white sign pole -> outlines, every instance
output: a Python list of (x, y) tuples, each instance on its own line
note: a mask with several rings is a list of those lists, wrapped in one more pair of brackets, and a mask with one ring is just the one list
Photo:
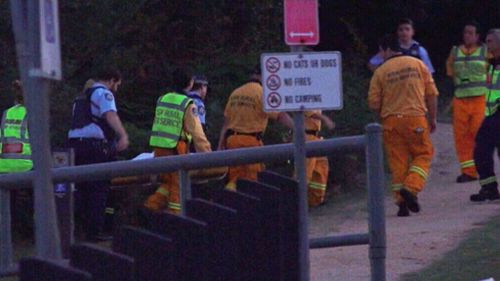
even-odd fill
[(39, 16), (40, 38), (40, 56), (41, 62), (39, 70), (32, 71), (32, 75), (49, 79), (62, 80), (61, 60), (59, 26), (58, 7), (58, 0), (39, 0)]

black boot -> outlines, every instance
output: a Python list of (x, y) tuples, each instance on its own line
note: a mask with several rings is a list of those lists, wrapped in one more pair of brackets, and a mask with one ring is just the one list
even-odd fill
[(478, 180), (478, 178), (477, 177), (473, 177), (469, 175), (465, 174), (461, 174), (461, 175), (457, 177), (456, 182), (459, 183), (464, 183)]
[(399, 209), (397, 213), (397, 216), (400, 217), (406, 217), (410, 216), (410, 214), (406, 202), (402, 202), (398, 204)]
[(406, 189), (404, 188), (403, 187), (400, 191), (400, 193), (404, 200), (405, 200), (409, 210), (416, 213), (420, 211), (420, 206), (418, 202), (417, 196), (412, 193)]
[(497, 187), (495, 186), (483, 186), (478, 193), (470, 195), (470, 200), (474, 202), (480, 202), (488, 200), (495, 200), (500, 199), (500, 195)]

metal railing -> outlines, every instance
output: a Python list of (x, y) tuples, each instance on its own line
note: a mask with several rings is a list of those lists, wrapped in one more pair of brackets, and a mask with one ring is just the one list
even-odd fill
[[(384, 177), (381, 132), (381, 126), (377, 124), (371, 124), (366, 127), (366, 134), (360, 136), (344, 137), (306, 143), (306, 152), (308, 157), (327, 156), (337, 152), (342, 153), (359, 150), (365, 148), (368, 180), (369, 233), (345, 235), (310, 239), (310, 249), (355, 245), (369, 244), (369, 256), (371, 264), (372, 281), (385, 281), (385, 262), (386, 244), (384, 208)], [(266, 161), (284, 161), (292, 158), (294, 153), (294, 144), (281, 144), (254, 148), (249, 148), (156, 158), (152, 159), (132, 161), (124, 161), (51, 169), (50, 173), (54, 182), (76, 182), (94, 180), (109, 179), (117, 177), (180, 171), (181, 175), (181, 201), (185, 202), (190, 196), (189, 178), (187, 174), (189, 170), (221, 166), (230, 166), (248, 164)], [(2, 237), (0, 237), (0, 276), (11, 275), (16, 272), (16, 268), (12, 261), (12, 247), (10, 233), (10, 216), (6, 201), (8, 190), (18, 189), (30, 185), (34, 178), (34, 171), (24, 173), (0, 175), (0, 201), (0, 224)], [(309, 214), (301, 212), (299, 216), (306, 218)], [(42, 228), (35, 231), (46, 231)], [(5, 228), (8, 223), (9, 229)]]

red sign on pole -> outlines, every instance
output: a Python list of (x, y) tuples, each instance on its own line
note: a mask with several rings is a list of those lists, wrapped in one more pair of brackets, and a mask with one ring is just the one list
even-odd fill
[(318, 0), (284, 0), (284, 5), (285, 9), (284, 13), (285, 21), (285, 41), (287, 45), (317, 45), (319, 42), (319, 27), (318, 4)]

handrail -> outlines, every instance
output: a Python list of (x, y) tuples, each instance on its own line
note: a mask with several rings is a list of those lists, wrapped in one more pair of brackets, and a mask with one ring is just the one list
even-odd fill
[[(131, 161), (120, 161), (60, 168), (53, 168), (51, 171), (54, 182), (79, 182), (84, 181), (109, 179), (117, 177), (171, 172), (179, 170), (190, 170), (221, 166), (240, 165), (266, 161), (284, 161), (293, 158), (293, 144), (280, 144), (261, 147), (236, 149), (194, 154), (163, 157), (151, 159)], [(366, 137), (362, 135), (357, 136), (343, 137), (319, 141), (309, 142), (306, 145), (307, 156), (311, 157), (327, 155), (336, 151), (363, 150), (366, 143)], [(12, 174), (0, 175), (0, 188), (13, 189), (17, 189), (29, 186), (33, 180), (34, 172), (26, 172)]]

